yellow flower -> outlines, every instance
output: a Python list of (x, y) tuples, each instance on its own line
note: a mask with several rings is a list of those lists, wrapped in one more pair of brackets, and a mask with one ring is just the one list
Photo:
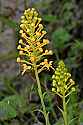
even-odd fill
[(21, 61), (20, 57), (18, 57), (17, 60), (18, 63), (22, 62)]
[(36, 57), (35, 56), (31, 56), (33, 57), (30, 57), (31, 62), (35, 62), (36, 61)]
[(19, 51), (19, 55), (23, 55), (23, 51)]
[(22, 64), (22, 68), (23, 72), (22, 70), (22, 76), (26, 71), (31, 69), (31, 66), (27, 66), (26, 64)]
[(49, 44), (49, 40), (47, 39), (43, 39), (43, 43), (48, 44)]
[(22, 34), (23, 32), (23, 30), (20, 30), (19, 33)]
[[(21, 16), (20, 32), (19, 30), (19, 32), (21, 36), (21, 39), (19, 40), (19, 44), (17, 48), (19, 52), (19, 57), (17, 58), (17, 62), (19, 63), (21, 59), (21, 64), (19, 65), (23, 65), (23, 72), (24, 72), (30, 68), (27, 68), (27, 66), (31, 66), (30, 70), (34, 68), (35, 64), (37, 65), (38, 69), (42, 69), (41, 68), (43, 69), (47, 68), (49, 70), (50, 67), (52, 67), (52, 62), (50, 61), (49, 63), (47, 59), (44, 60), (44, 63), (42, 60), (42, 62), (40, 61), (44, 58), (42, 57), (46, 55), (50, 55), (52, 54), (52, 50), (47, 50), (47, 48), (44, 52), (45, 47), (44, 46), (48, 44), (49, 44), (49, 40), (43, 38), (46, 33), (46, 31), (44, 29), (43, 25), (41, 24), (41, 20), (42, 20), (38, 15), (38, 14), (34, 8), (30, 9), (30, 8), (26, 10), (25, 11), (23, 16)], [(41, 63), (43, 63), (42, 67), (44, 68), (41, 67)], [(25, 71), (24, 69), (25, 67)], [(22, 61), (23, 60), (25, 61)], [(30, 65), (27, 65), (28, 64)]]
[(17, 49), (20, 50), (21, 49), (21, 45), (18, 45)]
[(37, 37), (38, 36), (41, 36), (41, 32), (36, 32)]
[(43, 52), (43, 49), (41, 48), (38, 49), (40, 50), (38, 51)]

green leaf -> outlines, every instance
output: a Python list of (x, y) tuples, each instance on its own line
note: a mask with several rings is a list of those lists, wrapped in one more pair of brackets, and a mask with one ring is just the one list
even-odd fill
[(14, 109), (19, 111), (23, 113), (26, 111), (26, 106), (27, 108), (26, 103), (25, 99), (21, 96), (17, 95), (14, 95), (7, 97), (4, 99), (3, 100), (4, 103), (8, 103), (9, 101), (9, 105), (11, 105)]
[(43, 20), (49, 22), (53, 22), (57, 21), (57, 16), (49, 15), (44, 15), (43, 18)]
[(0, 120), (5, 120), (10, 119), (16, 117), (17, 112), (16, 111), (13, 107), (8, 104), (9, 103), (0, 102)]
[(71, 37), (69, 33), (67, 32), (65, 28), (59, 28), (55, 31), (54, 31), (52, 35), (53, 43), (55, 47), (56, 48), (61, 49), (65, 47), (66, 45), (67, 47), (68, 41), (69, 41)]
[(25, 100), (22, 96), (18, 95), (13, 95), (8, 97), (7, 97), (3, 99), (0, 103), (0, 118), (1, 120), (5, 120), (10, 119), (15, 117), (20, 113), (22, 113), (26, 112), (27, 108), (27, 106)]

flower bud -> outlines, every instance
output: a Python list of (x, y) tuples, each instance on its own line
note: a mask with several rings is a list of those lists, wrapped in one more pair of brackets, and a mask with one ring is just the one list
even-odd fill
[(19, 51), (19, 55), (23, 55), (24, 54), (23, 51)]
[(17, 62), (20, 63), (21, 61), (20, 57), (17, 57)]
[(17, 49), (20, 50), (21, 49), (21, 45), (18, 45)]

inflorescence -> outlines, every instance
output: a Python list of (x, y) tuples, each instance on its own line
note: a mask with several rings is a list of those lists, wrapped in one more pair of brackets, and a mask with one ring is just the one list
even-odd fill
[(75, 82), (71, 79), (71, 75), (68, 71), (63, 61), (60, 61), (58, 64), (58, 66), (55, 71), (54, 75), (52, 77), (53, 81), (52, 84), (53, 88), (52, 86), (52, 91), (60, 96), (69, 96), (67, 95), (71, 94), (71, 92), (75, 91), (75, 86), (74, 88)]
[[(52, 61), (48, 62), (48, 59), (43, 56), (50, 55), (52, 55), (52, 50), (45, 49), (45, 45), (49, 44), (49, 40), (43, 38), (46, 33), (46, 31), (45, 31), (43, 26), (41, 22), (42, 20), (38, 15), (38, 14), (34, 8), (30, 9), (30, 8), (26, 10), (25, 11), (23, 16), (21, 16), (21, 18), (20, 31), (19, 31), (21, 35), (21, 39), (19, 40), (19, 44), (17, 48), (19, 52), (19, 57), (17, 58), (17, 62), (21, 64), (22, 68), (22, 73), (23, 75), (25, 71), (33, 69), (35, 64), (36, 64), (38, 69), (39, 69), (38, 71), (39, 73), (46, 68), (49, 70), (50, 66), (52, 69)], [(44, 58), (44, 61), (41, 60)]]

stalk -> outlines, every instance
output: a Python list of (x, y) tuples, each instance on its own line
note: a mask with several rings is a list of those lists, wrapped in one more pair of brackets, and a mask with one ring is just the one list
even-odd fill
[(45, 119), (46, 125), (50, 125), (47, 115), (45, 106), (43, 98), (42, 89), (41, 91), (41, 86), (38, 74), (37, 67), (35, 64), (34, 71), (35, 69), (35, 74), (38, 87), (38, 91), (40, 98), (42, 106)]
[(68, 121), (67, 112), (67, 105), (65, 100), (65, 96), (63, 96), (63, 113), (64, 125), (68, 125)]

